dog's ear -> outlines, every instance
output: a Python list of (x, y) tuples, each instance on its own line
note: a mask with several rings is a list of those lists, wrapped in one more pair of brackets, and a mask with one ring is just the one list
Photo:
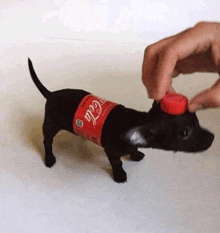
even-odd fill
[(160, 106), (159, 102), (155, 101), (154, 101), (152, 105), (152, 108), (156, 109), (157, 108)]
[(155, 116), (161, 113), (160, 103), (159, 103), (155, 101), (154, 101), (152, 105), (152, 107), (149, 111), (148, 114), (149, 112), (149, 116)]
[(129, 130), (123, 134), (121, 135), (121, 139), (126, 142), (132, 145), (139, 147), (147, 147), (150, 142), (154, 137), (156, 134), (156, 130), (155, 130), (152, 128), (148, 128), (145, 126), (143, 127), (135, 127)]

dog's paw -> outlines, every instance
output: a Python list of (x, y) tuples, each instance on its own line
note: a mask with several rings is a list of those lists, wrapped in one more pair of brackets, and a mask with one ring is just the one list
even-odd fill
[(55, 157), (50, 155), (51, 156), (46, 156), (45, 159), (45, 163), (46, 167), (51, 168), (56, 162), (56, 158)]
[(144, 158), (145, 154), (139, 151), (134, 152), (136, 153), (131, 154), (131, 160), (134, 161), (140, 161)]
[(119, 171), (113, 173), (114, 179), (115, 182), (119, 183), (123, 183), (127, 181), (127, 175), (125, 171), (123, 170), (121, 171), (117, 172)]

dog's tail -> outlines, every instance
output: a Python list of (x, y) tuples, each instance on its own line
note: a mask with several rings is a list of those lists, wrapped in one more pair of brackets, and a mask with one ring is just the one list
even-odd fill
[(33, 65), (30, 59), (28, 57), (28, 64), (30, 73), (33, 81), (38, 89), (46, 99), (48, 98), (51, 92), (45, 88), (38, 78), (34, 70)]

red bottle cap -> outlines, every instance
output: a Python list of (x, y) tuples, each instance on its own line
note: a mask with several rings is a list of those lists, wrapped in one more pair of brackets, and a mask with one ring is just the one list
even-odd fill
[(188, 103), (188, 98), (180, 94), (171, 93), (167, 93), (161, 101), (160, 103), (161, 107), (161, 110), (168, 114), (175, 115), (180, 115), (184, 113), (187, 109)]

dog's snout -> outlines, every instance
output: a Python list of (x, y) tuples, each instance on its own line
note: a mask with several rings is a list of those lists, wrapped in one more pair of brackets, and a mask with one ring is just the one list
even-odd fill
[(208, 136), (209, 134), (208, 138), (210, 145), (211, 145), (214, 139), (214, 134), (209, 132), (208, 131)]
[(208, 149), (211, 146), (214, 139), (214, 134), (208, 131), (209, 130), (202, 129), (200, 133), (201, 149), (204, 150)]

